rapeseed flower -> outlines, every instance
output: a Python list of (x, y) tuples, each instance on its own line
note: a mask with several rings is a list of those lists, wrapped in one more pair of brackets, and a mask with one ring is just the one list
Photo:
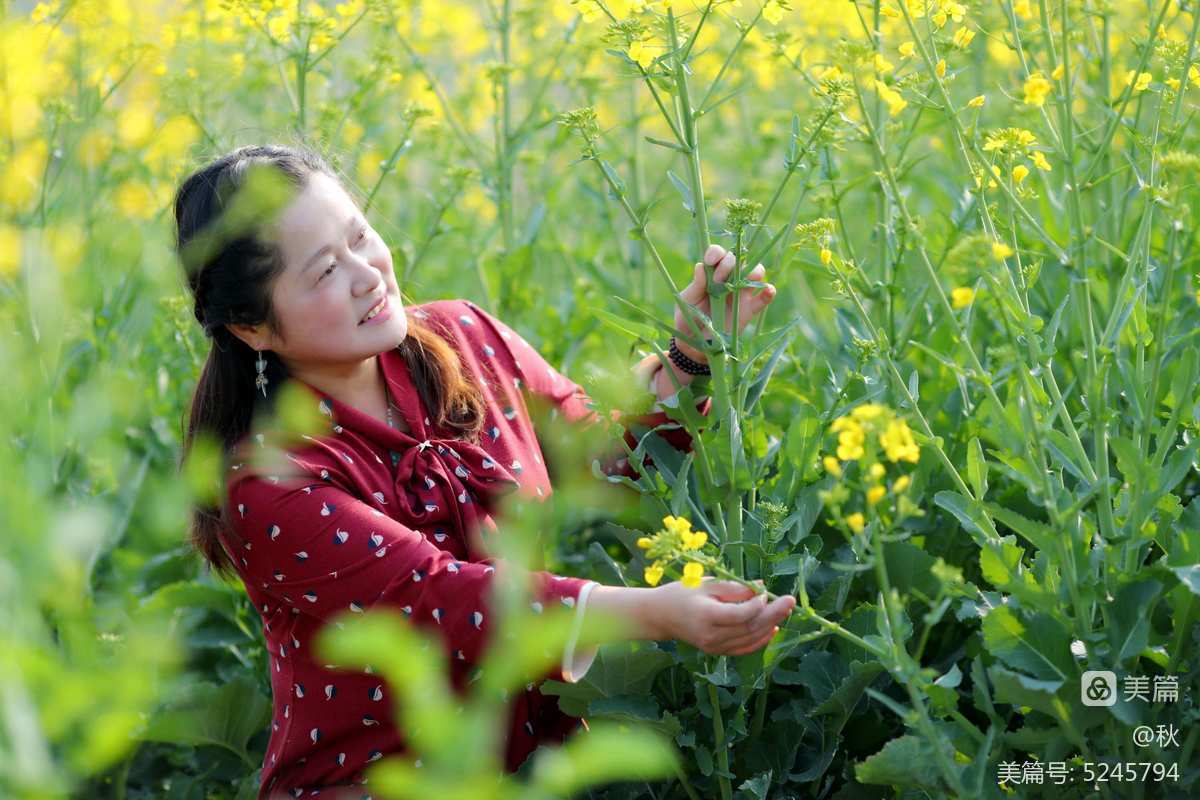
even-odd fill
[(1039, 107), (1043, 106), (1046, 98), (1053, 89), (1053, 84), (1038, 71), (1029, 76), (1024, 84), (1024, 104)]
[(864, 421), (877, 419), (885, 413), (886, 407), (876, 403), (867, 403), (858, 406), (852, 410), (851, 415), (854, 419)]
[(656, 561), (644, 569), (644, 578), (647, 584), (651, 586), (656, 586), (663, 576), (664, 572), (662, 565)]
[[(855, 534), (863, 533), (869, 519), (881, 519), (886, 531), (896, 520), (911, 516), (921, 516), (924, 512), (904, 493), (911, 484), (911, 477), (897, 474), (890, 491), (897, 495), (895, 505), (883, 502), (888, 496), (888, 464), (904, 461), (915, 464), (919, 461), (920, 449), (905, 419), (890, 407), (877, 403), (863, 403), (832, 422), (830, 432), (838, 435), (839, 457), (854, 455), (861, 460), (861, 481), (852, 477), (844, 478), (819, 492), (818, 496), (832, 515), (831, 525), (835, 521)], [(823, 459), (829, 473), (834, 473), (830, 466), (841, 469), (841, 463), (831, 455)], [(845, 448), (852, 448), (854, 453), (839, 452)]]
[(961, 309), (971, 305), (975, 298), (976, 291), (969, 287), (955, 287), (951, 292), (951, 304), (954, 309)]
[(985, 95), (981, 94), (972, 98), (967, 104), (968, 107), (979, 108), (983, 106), (985, 101)]
[(822, 463), (826, 471), (835, 477), (841, 477), (843, 473), (841, 468), (840, 463), (836, 457), (828, 455), (822, 459)]
[(997, 241), (993, 241), (991, 246), (992, 256), (998, 260), (1002, 260), (1013, 255), (1015, 251), (1005, 243)]
[(940, 59), (935, 66), (935, 74), (939, 77), (944, 77), (946, 73), (946, 69), (947, 67), (945, 59)]
[(907, 58), (913, 56), (915, 49), (915, 43), (912, 41), (907, 41), (899, 45), (898, 52), (902, 57)]
[(976, 34), (974, 31), (966, 27), (961, 27), (955, 33), (952, 40), (954, 45), (961, 49), (965, 49), (970, 45)]
[(655, 57), (651, 52), (644, 41), (638, 40), (630, 44), (626, 52), (627, 56), (639, 65), (642, 69), (646, 69), (650, 67), (654, 61)]
[(880, 442), (884, 448), (887, 458), (894, 463), (902, 460), (917, 463), (919, 459), (919, 449), (906, 422), (900, 418), (889, 423), (885, 431), (880, 437)]
[(889, 107), (889, 115), (894, 117), (907, 106), (907, 102), (898, 91), (890, 87), (882, 81), (876, 79), (875, 84), (876, 91)]
[(1139, 93), (1145, 90), (1150, 84), (1153, 78), (1152, 74), (1148, 72), (1144, 72), (1139, 74), (1134, 70), (1130, 70), (1126, 73), (1124, 81), (1126, 86), (1133, 85), (1133, 93)]
[(702, 564), (695, 562), (689, 562), (684, 567), (681, 583), (688, 588), (696, 588), (701, 584), (704, 573), (704, 569)]
[(830, 428), (831, 432), (838, 434), (838, 441), (837, 458), (844, 461), (851, 461), (862, 457), (864, 451), (865, 433), (861, 425), (853, 419), (846, 417), (840, 417), (832, 423)]
[(778, 23), (782, 19), (784, 12), (788, 10), (787, 6), (779, 0), (769, 0), (764, 6), (762, 12), (763, 18), (769, 23), (773, 25)]
[(1029, 169), (1023, 165), (1018, 165), (1012, 169), (1012, 175), (1015, 182), (1018, 184), (1022, 183), (1029, 173)]

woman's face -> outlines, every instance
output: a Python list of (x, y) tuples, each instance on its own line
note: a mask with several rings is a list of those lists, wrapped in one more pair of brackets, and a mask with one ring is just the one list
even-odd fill
[[(282, 337), (271, 334), (264, 325), (242, 329), (253, 337), (242, 336), (252, 347), (274, 351), (292, 374), (300, 376), (339, 366), (355, 367), (371, 357), (400, 345), (407, 333), (407, 324), (389, 250), (336, 180), (320, 172), (311, 175), (305, 188), (284, 209), (271, 232), (281, 250), (285, 267), (272, 288), (272, 300)], [(382, 300), (386, 305), (371, 320), (363, 321), (366, 314)]]

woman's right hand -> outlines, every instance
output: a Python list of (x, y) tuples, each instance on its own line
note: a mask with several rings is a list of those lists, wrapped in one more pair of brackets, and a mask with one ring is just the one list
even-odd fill
[(677, 582), (656, 587), (653, 591), (657, 593), (646, 614), (652, 637), (678, 639), (712, 655), (744, 655), (763, 649), (778, 630), (778, 625), (789, 616), (796, 605), (796, 599), (788, 594), (767, 603), (766, 592), (757, 594), (751, 589), (739, 583), (707, 577), (698, 588), (688, 588)]
[(653, 588), (595, 585), (587, 602), (587, 609), (614, 616), (630, 625), (625, 634), (628, 638), (648, 640), (678, 639), (713, 655), (743, 655), (763, 649), (778, 630), (778, 626), (796, 607), (796, 599), (788, 594), (768, 603), (765, 593), (756, 594), (753, 590), (739, 583), (706, 577), (698, 588), (689, 588), (676, 581)]

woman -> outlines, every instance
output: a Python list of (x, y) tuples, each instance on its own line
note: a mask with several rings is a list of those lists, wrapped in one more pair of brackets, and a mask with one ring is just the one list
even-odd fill
[[(481, 653), (490, 625), (486, 598), (496, 567), (484, 554), (483, 538), (499, 534), (489, 513), (497, 496), (512, 491), (545, 498), (551, 487), (525, 403), (529, 395), (550, 400), (569, 421), (594, 419), (583, 390), (551, 367), (517, 333), (471, 303), (452, 299), (404, 309), (388, 249), (324, 160), (305, 149), (251, 145), (236, 150), (187, 177), (176, 196), (177, 245), (195, 301), (195, 316), (214, 342), (194, 395), (184, 453), (202, 431), (217, 437), (227, 456), (224, 507), (197, 510), (192, 540), (216, 571), (238, 573), (264, 622), (274, 698), (272, 733), (261, 778), (260, 797), (298, 796), (323, 788), (361, 784), (365, 764), (404, 747), (384, 684), (375, 676), (317, 663), (311, 653), (313, 636), (330, 617), (384, 603), (440, 635), (451, 658), (453, 682), (460, 687)], [(685, 640), (711, 653), (741, 654), (763, 648), (795, 603), (789, 596), (767, 604), (739, 585), (709, 580), (696, 590), (676, 585), (633, 589), (537, 572), (530, 574), (535, 608), (558, 600), (582, 615), (588, 606), (627, 617), (636, 638)], [(285, 378), (303, 388), (328, 420), (329, 432), (288, 450), (288, 473), (252, 470), (251, 416), (268, 410)], [(515, 701), (505, 764), (514, 771), (539, 743), (560, 741), (580, 724), (532, 685)], [(296, 190), (279, 213), (263, 222), (205, 240), (237, 196), (251, 166), (270, 166)], [(662, 399), (675, 392), (660, 360), (654, 355), (637, 366), (639, 379)], [(579, 680), (595, 651), (575, 655), (570, 643), (554, 679)], [(675, 378), (684, 384), (703, 368), (704, 356), (681, 343)], [(747, 322), (775, 297), (773, 285), (754, 293), (743, 289), (741, 318)], [(697, 263), (694, 280), (680, 296), (707, 312), (704, 266)], [(733, 255), (713, 246), (704, 261), (722, 281), (733, 267)], [(676, 431), (671, 443), (687, 448), (687, 434)], [(667, 421), (661, 413), (637, 421), (652, 424)], [(763, 280), (761, 264), (749, 276)]]

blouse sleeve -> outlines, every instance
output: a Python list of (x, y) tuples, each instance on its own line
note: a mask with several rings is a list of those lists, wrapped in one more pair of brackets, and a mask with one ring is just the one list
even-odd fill
[[(477, 664), (485, 649), (490, 632), (489, 592), (496, 569), (488, 563), (462, 561), (426, 540), (423, 535), (380, 512), (334, 484), (315, 479), (246, 477), (236, 481), (229, 489), (229, 514), (240, 543), (227, 542), (232, 554), (240, 547), (243, 578), (276, 602), (323, 620), (346, 611), (361, 613), (381, 604), (398, 609), (418, 626), (438, 634), (457, 670)], [(535, 571), (529, 573), (535, 610), (552, 601), (573, 607), (590, 581)], [(570, 680), (560, 666), (546, 674), (546, 678)], [(571, 668), (569, 653), (563, 667)]]
[[(583, 388), (551, 366), (538, 351), (522, 337), (502, 322), (472, 304), (470, 309), (494, 331), (496, 340), (508, 351), (525, 390), (550, 402), (567, 421), (588, 425), (595, 424), (600, 418), (594, 409), (592, 401)], [(663, 409), (647, 413), (627, 416), (615, 411), (612, 417), (626, 428), (624, 439), (629, 448), (636, 448), (638, 443), (630, 428), (635, 424), (650, 429), (673, 422)], [(638, 478), (636, 470), (628, 464), (623, 450), (600, 457), (603, 470), (609, 474), (620, 474), (630, 478)], [(678, 450), (688, 452), (692, 447), (692, 438), (686, 429), (679, 427), (674, 429), (658, 431), (658, 435)], [(701, 415), (708, 415), (712, 399), (706, 396), (697, 402), (696, 409)], [(639, 383), (638, 389), (650, 391)]]

